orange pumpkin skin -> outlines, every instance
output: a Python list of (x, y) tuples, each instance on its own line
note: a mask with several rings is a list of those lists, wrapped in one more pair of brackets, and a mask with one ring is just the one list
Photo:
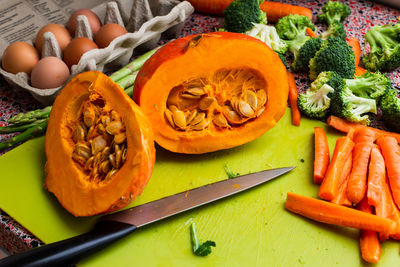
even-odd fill
[[(99, 72), (92, 71), (79, 74), (66, 85), (57, 97), (52, 108), (45, 139), (45, 150), (47, 159), (45, 187), (54, 194), (65, 209), (75, 216), (89, 216), (114, 211), (125, 207), (141, 193), (148, 182), (154, 166), (155, 158), (155, 152), (153, 134), (149, 120), (144, 116), (140, 109), (124, 92), (121, 88), (105, 75)], [(127, 149), (126, 160), (118, 172), (107, 181), (101, 182), (93, 182), (85, 178), (85, 173), (71, 157), (74, 150), (73, 133), (73, 128), (79, 118), (81, 104), (89, 98), (89, 88), (102, 96), (105, 101), (105, 106), (117, 111), (121, 116), (126, 128), (126, 137)]]
[[(156, 142), (161, 146), (173, 152), (192, 154), (197, 154), (226, 149), (241, 145), (258, 138), (275, 125), (283, 115), (286, 109), (288, 93), (288, 83), (286, 70), (277, 54), (264, 43), (252, 37), (242, 34), (226, 32), (217, 32), (206, 34), (189, 36), (172, 41), (157, 51), (144, 65), (139, 72), (135, 82), (134, 91), (134, 100), (151, 120)], [(205, 76), (222, 69), (237, 69), (240, 68), (255, 70), (266, 82), (267, 101), (264, 112), (258, 117), (239, 126), (224, 130), (206, 129), (202, 131), (177, 131), (171, 127), (163, 114), (167, 108), (166, 103), (171, 89), (185, 81), (198, 77)]]

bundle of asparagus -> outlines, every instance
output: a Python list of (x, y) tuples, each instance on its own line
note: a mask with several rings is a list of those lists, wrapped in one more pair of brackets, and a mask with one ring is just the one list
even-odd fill
[[(40, 109), (18, 114), (7, 120), (8, 125), (6, 126), (0, 127), (0, 134), (6, 134), (18, 132), (23, 132), (5, 141), (0, 143), (0, 151), (6, 148), (12, 147), (19, 143), (44, 134), (47, 128), (49, 115), (52, 107), (49, 106), (42, 109)], [(111, 79), (122, 87), (127, 94), (132, 97), (133, 91), (133, 87), (138, 71), (149, 58), (160, 48), (158, 47), (138, 57), (127, 65), (110, 75)]]

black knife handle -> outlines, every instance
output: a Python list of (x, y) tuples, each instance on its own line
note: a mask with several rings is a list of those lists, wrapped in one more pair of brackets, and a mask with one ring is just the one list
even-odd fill
[(26, 267), (47, 266), (63, 266), (75, 263), (82, 257), (88, 255), (121, 238), (132, 232), (136, 229), (136, 226), (124, 223), (113, 221), (99, 221), (91, 231), (87, 233), (68, 239), (46, 245), (18, 254), (7, 257), (0, 261), (0, 267), (13, 267), (22, 266)]

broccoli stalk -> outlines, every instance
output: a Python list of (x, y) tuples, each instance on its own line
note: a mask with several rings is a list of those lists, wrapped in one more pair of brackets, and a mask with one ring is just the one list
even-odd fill
[(326, 31), (325, 31), (320, 35), (321, 39), (325, 40), (329, 38), (330, 37), (336, 37), (346, 40), (347, 35), (343, 25), (339, 22), (335, 21), (333, 23), (329, 25)]
[(331, 105), (331, 110), (334, 115), (341, 117), (350, 121), (360, 123), (366, 125), (370, 123), (369, 117), (366, 113), (373, 112), (375, 115), (377, 111), (376, 106), (376, 100), (372, 99), (365, 98), (354, 95), (348, 87), (345, 86), (335, 90), (332, 98)]
[(319, 22), (323, 22), (328, 24), (329, 25), (330, 25), (335, 22), (342, 22), (349, 16), (351, 12), (349, 7), (345, 4), (337, 1), (329, 1), (323, 6), (322, 11), (322, 13), (317, 16)]
[(393, 26), (386, 25), (382, 26), (375, 26), (368, 31), (365, 35), (366, 40), (370, 46), (370, 52), (362, 58), (364, 64), (367, 69), (371, 71), (382, 70), (394, 70), (400, 66), (400, 24), (397, 24)]
[(353, 79), (344, 79), (345, 86), (349, 88), (355, 95), (360, 97), (373, 99), (377, 99), (384, 94), (386, 90), (391, 88), (391, 79), (382, 74), (378, 72), (375, 73), (367, 72), (361, 76), (357, 77)]
[(191, 236), (191, 241), (192, 245), (193, 253), (198, 256), (204, 256), (202, 257), (209, 255), (211, 252), (211, 247), (216, 247), (216, 243), (213, 241), (211, 241), (209, 240), (201, 244), (197, 236), (196, 228), (194, 223), (192, 223), (190, 228)]
[(266, 14), (260, 9), (258, 0), (234, 0), (224, 11), (224, 26), (227, 31), (233, 32), (244, 33), (252, 29), (255, 23), (261, 23), (266, 24), (267, 22)]
[(397, 93), (395, 89), (389, 88), (391, 89), (386, 90), (385, 94), (380, 98), (380, 107), (382, 111), (382, 117), (384, 122), (387, 127), (395, 131), (400, 131), (400, 99), (398, 98), (397, 97)]
[(334, 90), (343, 86), (343, 80), (337, 73), (329, 71), (331, 72), (321, 72), (318, 76), (316, 80), (312, 82), (310, 86), (305, 93), (298, 96), (298, 105), (301, 112), (305, 115), (311, 118), (318, 119), (323, 119), (328, 115), (330, 107), (331, 99)]

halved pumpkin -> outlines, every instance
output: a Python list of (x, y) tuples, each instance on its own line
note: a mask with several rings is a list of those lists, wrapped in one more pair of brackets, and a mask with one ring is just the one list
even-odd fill
[(62, 205), (71, 213), (76, 216), (87, 216), (114, 211), (127, 205), (142, 192), (150, 177), (154, 166), (155, 156), (154, 140), (151, 126), (149, 121), (143, 114), (138, 106), (124, 93), (123, 89), (105, 75), (99, 72), (85, 72), (74, 77), (65, 87), (57, 97), (52, 108), (45, 139), (45, 148), (47, 160), (45, 187), (54, 194)]
[(286, 70), (277, 54), (261, 41), (243, 34), (224, 32), (213, 33), (190, 36), (178, 39), (167, 44), (156, 52), (142, 67), (135, 82), (134, 93), (134, 99), (140, 106), (145, 114), (149, 117), (152, 124), (156, 142), (165, 149), (175, 152), (193, 154), (209, 152), (238, 146), (258, 138), (275, 125), (285, 112), (288, 94), (288, 83)]

